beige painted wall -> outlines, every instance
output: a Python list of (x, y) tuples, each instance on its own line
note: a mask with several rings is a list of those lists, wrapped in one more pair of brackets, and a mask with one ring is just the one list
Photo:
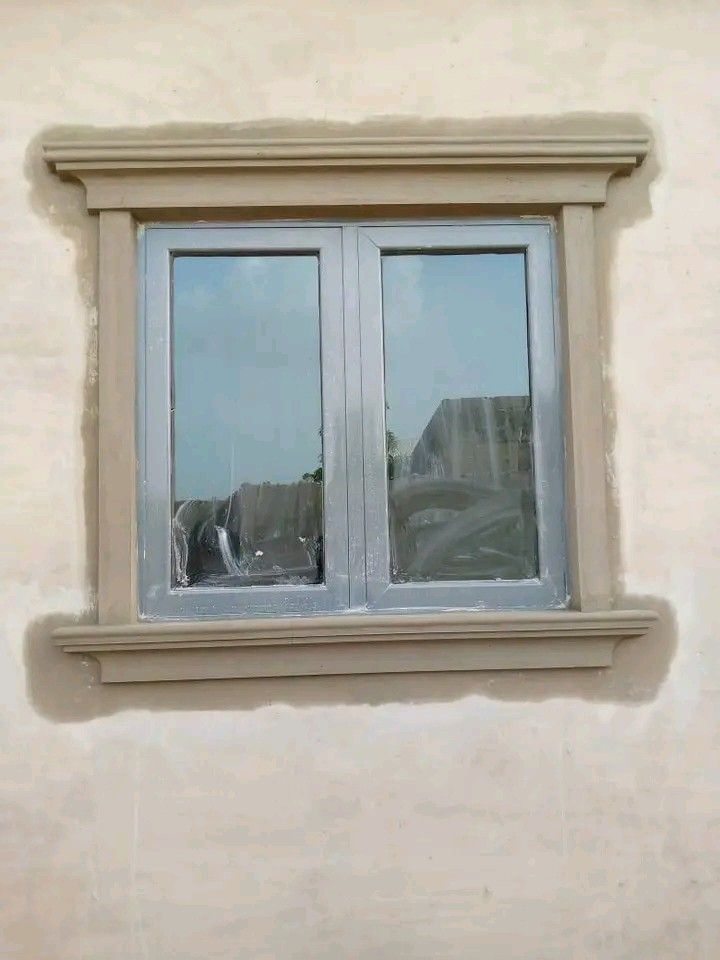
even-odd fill
[[(150, 2), (0, 0), (2, 132), (0, 266), (2, 297), (2, 636), (0, 644), (1, 843), (0, 955), (18, 960), (339, 960), (714, 959), (720, 949), (720, 549), (720, 397), (719, 282), (720, 12), (715, 3), (464, 0), (325, 0), (154, 0)], [(664, 623), (648, 638), (619, 650), (614, 670), (526, 675), (397, 677), (99, 688), (92, 667), (49, 648), (50, 627), (92, 610), (95, 427), (93, 235), (77, 190), (52, 180), (38, 159), (38, 139), (52, 127), (315, 120), (355, 123), (372, 118), (477, 118), (625, 112), (642, 118), (655, 136), (655, 155), (632, 179), (615, 185), (600, 223), (616, 582), (627, 604), (657, 607)]]

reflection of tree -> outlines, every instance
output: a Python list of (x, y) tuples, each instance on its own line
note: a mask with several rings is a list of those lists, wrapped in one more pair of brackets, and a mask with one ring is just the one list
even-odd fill
[(311, 482), (316, 483), (323, 483), (323, 469), (322, 464), (313, 471), (302, 474), (302, 480)]
[(396, 469), (398, 464), (399, 444), (397, 437), (392, 431), (388, 430), (386, 433), (386, 445), (387, 467), (388, 479), (391, 480), (395, 477)]
[[(318, 455), (319, 466), (314, 471), (308, 472), (302, 474), (302, 480), (315, 483), (322, 484), (323, 480), (323, 467), (322, 462), (323, 458), (322, 449)], [(318, 431), (318, 435), (320, 438), (322, 447), (322, 426)]]
[[(399, 455), (399, 443), (396, 436), (391, 430), (386, 431), (386, 448), (388, 479), (392, 480), (395, 474)], [(319, 456), (320, 464), (314, 471), (303, 473), (302, 478), (303, 481), (322, 484), (323, 479), (322, 452)]]

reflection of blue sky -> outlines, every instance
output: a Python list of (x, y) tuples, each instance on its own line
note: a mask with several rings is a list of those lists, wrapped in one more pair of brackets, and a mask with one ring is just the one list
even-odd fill
[(383, 308), (384, 312), (387, 424), (403, 445), (417, 440), (443, 398), (454, 398), (529, 394), (529, 382), (524, 254), (520, 253), (484, 253), (476, 254), (406, 254), (383, 256)]
[[(224, 497), (243, 482), (293, 482), (320, 464), (320, 405), (318, 263), (316, 256), (261, 256), (182, 256), (175, 259), (174, 276), (175, 495), (178, 499)], [(416, 441), (440, 402), (446, 398), (527, 394), (529, 390), (524, 262), (522, 253), (495, 254), (401, 255), (383, 257), (383, 293), (388, 415), (388, 426), (401, 441)]]
[(318, 263), (316, 256), (182, 256), (175, 259), (173, 324), (175, 412), (175, 494), (178, 499), (224, 497), (243, 482), (293, 482), (319, 465), (321, 411), (320, 406)]

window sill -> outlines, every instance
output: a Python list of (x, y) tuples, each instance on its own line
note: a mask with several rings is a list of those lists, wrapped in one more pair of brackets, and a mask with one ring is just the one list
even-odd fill
[(354, 615), (286, 619), (190, 622), (147, 622), (124, 625), (81, 625), (58, 628), (53, 635), (56, 644), (65, 652), (91, 655), (99, 661), (102, 683), (176, 680), (424, 672), (589, 667), (611, 666), (614, 648), (620, 640), (644, 635), (658, 618), (653, 611), (617, 610), (582, 613), (575, 611), (504, 613), (459, 613), (408, 615)]

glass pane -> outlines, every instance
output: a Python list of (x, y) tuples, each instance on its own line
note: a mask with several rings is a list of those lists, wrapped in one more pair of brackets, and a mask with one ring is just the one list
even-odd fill
[(319, 262), (316, 255), (177, 256), (173, 265), (173, 499), (172, 542), (174, 587), (315, 584), (323, 581), (322, 538), (322, 458), (319, 308)]
[(539, 575), (532, 460), (532, 430), (524, 253), (509, 252), (407, 253), (383, 255), (382, 262), (391, 571), (392, 582), (524, 579)]

